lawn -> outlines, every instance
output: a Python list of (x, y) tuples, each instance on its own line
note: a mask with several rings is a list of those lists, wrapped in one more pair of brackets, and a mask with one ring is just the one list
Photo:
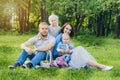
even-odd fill
[(78, 46), (80, 45), (86, 48), (96, 59), (99, 63), (101, 63), (109, 65), (113, 65), (115, 67), (110, 71), (102, 71), (99, 69), (94, 68), (90, 69), (87, 68), (74, 70), (72, 69), (63, 68), (59, 69), (57, 68), (53, 68), (45, 69), (47, 68), (31, 69), (23, 69), (20, 67), (13, 70), (10, 70), (8, 67), (8, 65), (12, 64), (15, 61), (19, 54), (21, 50), (20, 48), (20, 44), (27, 40), (34, 35), (0, 35), (0, 80), (120, 80), (120, 54), (120, 39), (105, 38), (103, 37), (98, 38), (91, 36), (84, 36), (82, 35), (72, 39), (72, 42), (76, 45), (74, 46)]

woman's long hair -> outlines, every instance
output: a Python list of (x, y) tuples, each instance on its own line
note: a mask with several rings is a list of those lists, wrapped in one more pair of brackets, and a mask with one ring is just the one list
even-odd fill
[(70, 22), (66, 22), (65, 25), (64, 23), (61, 29), (62, 34), (63, 33), (65, 32), (63, 32), (66, 26), (69, 25), (71, 26), (71, 33), (69, 34), (71, 38), (72, 37), (74, 36), (74, 29), (71, 23)]

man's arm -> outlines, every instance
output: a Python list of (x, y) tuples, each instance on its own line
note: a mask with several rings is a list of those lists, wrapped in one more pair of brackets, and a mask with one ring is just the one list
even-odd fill
[(35, 52), (30, 48), (28, 47), (33, 44), (28, 41), (25, 42), (21, 44), (21, 49), (23, 49), (30, 55), (33, 53)]
[(21, 49), (27, 49), (29, 45), (30, 47), (31, 43), (27, 41), (21, 44)]
[(37, 51), (47, 51), (53, 48), (55, 44), (55, 39), (51, 41), (47, 44), (43, 46), (41, 46), (34, 50)]
[(37, 51), (47, 51), (51, 49), (51, 47), (52, 49), (55, 44), (54, 40), (53, 42), (50, 42), (49, 44), (42, 46), (41, 46), (34, 50)]

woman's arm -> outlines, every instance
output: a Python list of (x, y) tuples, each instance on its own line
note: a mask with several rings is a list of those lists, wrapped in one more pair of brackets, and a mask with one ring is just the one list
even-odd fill
[(65, 54), (65, 50), (60, 48), (62, 45), (63, 47), (62, 42), (58, 42), (60, 43), (58, 44), (56, 49), (57, 51), (57, 53), (58, 51), (61, 56), (64, 52)]
[(56, 44), (57, 44), (62, 41), (62, 33), (60, 33), (56, 38)]

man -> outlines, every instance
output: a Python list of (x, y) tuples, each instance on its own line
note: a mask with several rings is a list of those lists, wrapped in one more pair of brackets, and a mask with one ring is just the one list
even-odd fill
[[(27, 41), (21, 45), (22, 50), (23, 49), (21, 53), (16, 61), (13, 65), (7, 66), (11, 69), (13, 69), (19, 66), (22, 66), (27, 58), (31, 59), (30, 60), (30, 62), (29, 62), (22, 67), (26, 68), (30, 68), (34, 67), (39, 64), (42, 60), (45, 60), (47, 53), (48, 50), (52, 50), (53, 47), (55, 43), (55, 38), (51, 36), (48, 32), (48, 24), (45, 22), (41, 22), (39, 25), (39, 34), (32, 38), (31, 38)], [(33, 45), (35, 46), (35, 49), (33, 49), (28, 46)], [(37, 52), (36, 54), (34, 53)]]

